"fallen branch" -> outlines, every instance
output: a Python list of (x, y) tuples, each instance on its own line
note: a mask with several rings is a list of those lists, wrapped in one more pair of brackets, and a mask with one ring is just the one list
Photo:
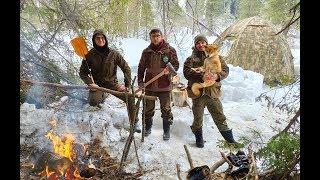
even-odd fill
[[(93, 88), (93, 87), (77, 85), (64, 85), (55, 83), (41, 82), (28, 80), (22, 79), (21, 78), (20, 83), (26, 83), (36, 85), (40, 85), (50, 87), (52, 87), (64, 89), (87, 89), (98, 90), (100, 91), (109, 93), (115, 95), (122, 95), (126, 93), (124, 92), (115, 91), (113, 90), (101, 87)], [(136, 98), (143, 98), (143, 97), (149, 100), (155, 100), (158, 98), (154, 96), (139, 95), (135, 95)], [(129, 96), (133, 94), (128, 94)]]
[(288, 124), (282, 131), (271, 138), (271, 140), (274, 140), (275, 139), (283, 133), (287, 132), (290, 128), (298, 119), (299, 116), (300, 118), (300, 107), (299, 109), (296, 113), (294, 117), (292, 118)]
[(233, 170), (235, 166), (231, 163), (231, 162), (222, 151), (219, 151), (224, 160), (228, 163), (229, 167), (228, 167), (227, 171), (231, 171), (230, 172), (232, 171), (232, 168)]
[(213, 173), (214, 173), (216, 169), (217, 169), (227, 161), (223, 158), (224, 159), (222, 159), (218, 161), (213, 165), (212, 166), (210, 169), (210, 172)]
[(143, 172), (143, 169), (139, 160), (138, 151), (137, 153), (137, 148), (136, 144), (135, 139), (133, 139), (135, 151), (135, 153), (137, 160), (139, 168), (139, 171), (142, 172)]
[(177, 174), (179, 180), (182, 180), (180, 173), (181, 173), (180, 166), (177, 162), (176, 164)]
[(194, 167), (190, 154), (186, 145), (184, 145), (184, 148), (186, 152), (190, 167), (190, 169), (193, 169)]
[(300, 162), (300, 154), (299, 156), (300, 152), (298, 155), (294, 157), (294, 160), (293, 158), (291, 165), (290, 163), (289, 168), (283, 175), (280, 179), (285, 179), (292, 171), (296, 165), (297, 164)]
[(247, 176), (248, 176), (249, 179), (258, 180), (259, 178), (257, 170), (257, 167), (254, 155), (252, 148), (252, 144), (251, 143), (248, 147), (248, 158), (250, 162), (250, 168)]

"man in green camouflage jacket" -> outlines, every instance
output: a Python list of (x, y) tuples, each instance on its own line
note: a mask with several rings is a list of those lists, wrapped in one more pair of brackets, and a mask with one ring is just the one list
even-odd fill
[[(195, 36), (193, 51), (191, 56), (187, 58), (184, 64), (183, 71), (185, 77), (188, 81), (188, 85), (187, 89), (188, 95), (192, 100), (193, 104), (192, 109), (194, 117), (192, 126), (191, 127), (192, 132), (195, 134), (196, 142), (197, 147), (201, 148), (204, 147), (204, 142), (203, 140), (202, 129), (204, 109), (206, 106), (220, 132), (226, 141), (230, 143), (236, 143), (233, 137), (232, 130), (228, 127), (225, 116), (223, 112), (223, 108), (219, 98), (221, 94), (221, 83), (220, 81), (227, 77), (230, 70), (221, 56), (219, 57), (221, 62), (222, 72), (215, 74), (210, 73), (205, 75), (203, 72), (198, 72), (191, 69), (192, 68), (196, 68), (202, 66), (206, 57), (204, 50), (204, 45), (208, 44), (206, 37), (202, 35)], [(191, 88), (193, 83), (197, 82), (200, 83), (205, 81), (203, 80), (213, 80), (217, 81), (213, 85), (209, 87), (203, 88), (202, 93), (198, 96), (196, 96), (192, 93)]]
[[(86, 56), (86, 60), (83, 60), (81, 65), (79, 74), (84, 83), (92, 87), (102, 87), (113, 90), (120, 91), (125, 91), (129, 89), (131, 81), (131, 70), (127, 63), (123, 58), (121, 54), (115, 50), (109, 48), (107, 39), (105, 34), (103, 30), (95, 30), (92, 37), (93, 47)], [(90, 106), (99, 106), (99, 104), (104, 102), (106, 96), (105, 92), (98, 91), (94, 90), (90, 90), (88, 99)], [(118, 83), (117, 74), (117, 69), (118, 65), (120, 67), (124, 75), (124, 85)], [(129, 97), (127, 107), (128, 105), (129, 114), (132, 115), (130, 111), (134, 110), (134, 97)], [(126, 99), (124, 95), (114, 95), (118, 98), (126, 102)], [(141, 131), (137, 124), (137, 118), (136, 120), (135, 127), (135, 131), (140, 133)], [(90, 78), (92, 73), (93, 80)]]

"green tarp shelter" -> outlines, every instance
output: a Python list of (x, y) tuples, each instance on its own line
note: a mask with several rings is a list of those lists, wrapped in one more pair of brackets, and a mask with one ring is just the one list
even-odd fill
[(239, 66), (244, 69), (253, 71), (264, 75), (264, 82), (269, 85), (283, 84), (287, 84), (292, 82), (294, 78), (294, 70), (293, 57), (287, 41), (283, 34), (274, 35), (278, 32), (271, 23), (257, 16), (252, 17), (241, 20), (228, 27), (214, 42), (215, 43), (223, 46), (224, 42), (228, 40), (232, 44), (225, 58), (226, 62), (235, 66)]

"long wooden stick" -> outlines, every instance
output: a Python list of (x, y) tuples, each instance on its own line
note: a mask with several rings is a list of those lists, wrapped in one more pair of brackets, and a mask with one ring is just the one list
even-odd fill
[(177, 162), (176, 164), (177, 174), (179, 180), (182, 180), (181, 176), (180, 172), (181, 174), (180, 166)]
[[(131, 144), (134, 139), (134, 132), (135, 120), (136, 110), (134, 105), (133, 107), (135, 108), (131, 111), (131, 115), (129, 112), (130, 112), (128, 108), (133, 106), (128, 104), (128, 93), (126, 92), (125, 96), (127, 107), (128, 117), (129, 115), (130, 130), (129, 135), (126, 142), (121, 159), (120, 166), (120, 170), (123, 170), (123, 166), (125, 161), (126, 161), (130, 148)], [(136, 76), (133, 81), (132, 86), (133, 88), (133, 83), (134, 83)], [(132, 89), (132, 93), (134, 94), (134, 92)]]
[(190, 167), (190, 169), (193, 169), (194, 167), (190, 154), (186, 145), (184, 145), (184, 148), (186, 152), (188, 159)]
[[(90, 86), (72, 85), (65, 85), (54, 83), (43, 82), (27, 80), (21, 78), (20, 83), (25, 83), (37, 85), (41, 85), (43, 86), (59, 88), (64, 89), (92, 89), (101, 91), (109, 93), (115, 95), (121, 95), (126, 93), (124, 92), (115, 91), (113, 90), (101, 87), (95, 88), (90, 87)], [(155, 100), (158, 98), (154, 96), (138, 95), (135, 94), (134, 96), (137, 98), (141, 98), (143, 97), (149, 100)], [(130, 96), (133, 94), (127, 94)]]

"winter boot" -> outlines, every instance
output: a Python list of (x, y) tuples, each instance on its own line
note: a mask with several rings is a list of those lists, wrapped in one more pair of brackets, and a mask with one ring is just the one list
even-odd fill
[(150, 120), (146, 120), (145, 123), (145, 129), (144, 136), (146, 137), (150, 135), (151, 134), (152, 120), (151, 118)]
[(237, 144), (239, 144), (234, 140), (232, 130), (228, 130), (226, 131), (220, 131), (220, 132), (223, 137), (228, 143)]
[(193, 133), (195, 134), (196, 142), (196, 146), (199, 148), (203, 148), (204, 146), (203, 136), (202, 132), (202, 128), (200, 128), (194, 132)]
[(163, 119), (163, 132), (164, 130), (163, 136), (163, 140), (166, 141), (170, 139), (170, 123), (168, 119)]

